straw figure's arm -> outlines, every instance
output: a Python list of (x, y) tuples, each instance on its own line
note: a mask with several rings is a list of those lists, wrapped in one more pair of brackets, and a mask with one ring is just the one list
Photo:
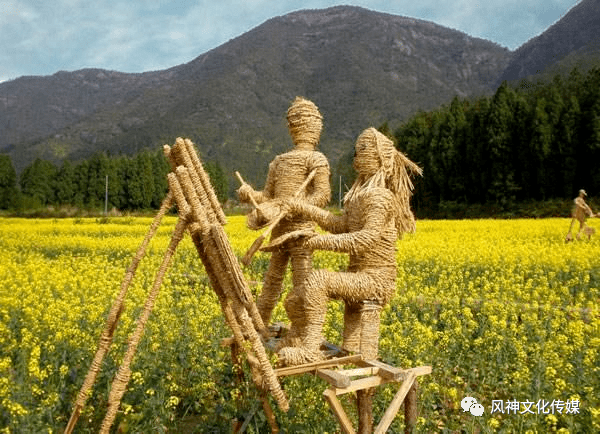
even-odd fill
[(376, 248), (381, 239), (382, 233), (382, 228), (389, 226), (389, 221), (394, 218), (393, 201), (393, 197), (389, 190), (383, 189), (374, 189), (367, 193), (362, 195), (362, 215), (359, 221), (354, 222), (350, 228), (351, 232), (334, 234), (317, 235), (306, 240), (305, 246), (313, 250), (324, 250), (348, 253), (352, 255), (361, 255)]
[(328, 162), (325, 156), (321, 153), (315, 151), (312, 156), (310, 163), (308, 164), (310, 170), (316, 169), (316, 173), (313, 179), (306, 189), (306, 193), (304, 195), (304, 200), (309, 204), (319, 207), (324, 207), (331, 200), (331, 189), (329, 180), (330, 176), (330, 170)]
[(261, 191), (254, 190), (249, 184), (243, 184), (237, 191), (239, 197), (242, 202), (251, 202), (253, 201), (259, 204), (274, 198), (275, 189), (277, 174), (277, 158), (270, 163), (265, 188)]
[(336, 215), (326, 210), (324, 210), (303, 200), (297, 199), (288, 199), (283, 201), (282, 202), (284, 207), (289, 209), (290, 214), (315, 222), (318, 226), (327, 231), (335, 234), (348, 232), (348, 227), (346, 214)]
[(590, 216), (594, 216), (592, 209), (588, 206), (584, 199), (577, 197), (574, 201), (575, 205), (575, 209), (573, 213), (573, 217), (579, 220), (585, 220), (586, 217)]

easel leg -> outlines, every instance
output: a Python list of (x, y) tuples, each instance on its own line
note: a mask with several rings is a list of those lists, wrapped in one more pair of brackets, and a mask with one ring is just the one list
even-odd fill
[(264, 411), (268, 422), (271, 428), (271, 434), (278, 434), (279, 430), (276, 419), (275, 415), (269, 402), (267, 394), (263, 392), (262, 401), (263, 411)]
[[(240, 353), (239, 345), (234, 342), (231, 345), (231, 352), (233, 365), (233, 369), (236, 375), (238, 382), (242, 383), (245, 379), (242, 364), (242, 359)], [(274, 412), (269, 402), (267, 394), (263, 391), (261, 394), (261, 398), (262, 406), (271, 429), (271, 434), (278, 434), (279, 430)], [(239, 432), (243, 424), (237, 420), (232, 420), (232, 432), (235, 433)]]
[(416, 425), (417, 417), (417, 398), (418, 384), (416, 380), (415, 380), (406, 397), (404, 403), (405, 423), (406, 425), (405, 430), (405, 434), (411, 434), (414, 430)]

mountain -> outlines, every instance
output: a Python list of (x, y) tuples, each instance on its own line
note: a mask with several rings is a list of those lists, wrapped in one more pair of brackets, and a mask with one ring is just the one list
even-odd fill
[(499, 85), (503, 80), (514, 81), (526, 78), (531, 80), (536, 77), (549, 76), (559, 73), (569, 73), (575, 65), (584, 70), (596, 66), (600, 66), (600, 0), (582, 0), (577, 4), (564, 16), (550, 27), (546, 31), (530, 40), (516, 50), (512, 59), (496, 84)]
[(360, 130), (388, 121), (393, 126), (420, 110), (430, 110), (450, 101), (456, 95), (463, 97), (491, 93), (499, 76), (510, 60), (510, 51), (494, 43), (425, 21), (380, 13), (357, 7), (340, 6), (321, 10), (305, 10), (274, 18), (187, 63), (163, 71), (129, 74), (93, 69), (59, 73), (45, 77), (23, 77), (0, 85), (0, 152), (9, 153), (18, 171), (38, 156), (58, 163), (66, 158), (77, 161), (99, 151), (130, 154), (147, 147), (156, 149), (180, 136), (190, 137), (198, 146), (204, 159), (219, 161), (228, 171), (239, 170), (251, 181), (262, 185), (268, 161), (276, 154), (288, 149), (291, 145), (285, 122), (285, 112), (296, 94), (314, 100), (324, 115), (324, 129), (320, 147), (332, 163), (351, 147)]

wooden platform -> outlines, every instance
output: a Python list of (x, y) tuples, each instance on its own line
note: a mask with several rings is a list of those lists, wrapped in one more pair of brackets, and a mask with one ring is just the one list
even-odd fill
[[(432, 373), (431, 365), (405, 369), (398, 368), (378, 360), (364, 360), (361, 354), (352, 354), (333, 344), (324, 341), (321, 346), (325, 359), (320, 361), (294, 366), (281, 367), (274, 369), (274, 373), (278, 378), (282, 377), (312, 373), (328, 383), (329, 387), (325, 390), (323, 394), (344, 433), (353, 434), (357, 432), (354, 428), (338, 397), (345, 394), (354, 393), (358, 395), (373, 394), (378, 386), (393, 383), (399, 384), (398, 389), (379, 422), (372, 432), (378, 434), (386, 432), (403, 404), (405, 411), (406, 431), (410, 432), (416, 421), (417, 378)], [(268, 350), (274, 350), (279, 340), (287, 330), (286, 324), (276, 324), (269, 327), (270, 338), (266, 341), (265, 346)], [(279, 432), (267, 398), (262, 402), (273, 433)], [(232, 345), (233, 354), (235, 343), (232, 338), (223, 340), (222, 345)], [(372, 417), (371, 415), (361, 415), (359, 409), (359, 418)]]

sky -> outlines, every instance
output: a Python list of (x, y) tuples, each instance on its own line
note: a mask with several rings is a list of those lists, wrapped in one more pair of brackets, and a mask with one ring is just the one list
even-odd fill
[(189, 62), (200, 55), (256, 27), (271, 18), (302, 9), (319, 9), (343, 4), (359, 6), (376, 11), (426, 20), (461, 31), (471, 36), (487, 39), (511, 50), (515, 49), (541, 33), (567, 13), (579, 0), (378, 0), (350, 1), (307, 0), (301, 1), (279, 0), (197, 0), (193, 1), (139, 0), (14, 0), (0, 0), (0, 82), (24, 76), (51, 75), (59, 71), (73, 71), (85, 68), (97, 68), (132, 73), (161, 70)]

